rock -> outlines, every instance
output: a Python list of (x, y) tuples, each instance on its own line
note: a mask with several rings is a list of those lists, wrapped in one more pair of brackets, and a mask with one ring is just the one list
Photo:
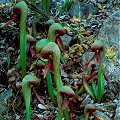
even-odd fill
[(97, 104), (99, 103), (96, 103), (92, 104), (87, 104), (85, 107), (85, 109), (84, 111), (88, 110), (86, 111), (91, 111), (91, 113), (93, 109), (94, 116), (98, 117), (100, 120), (112, 120), (112, 118), (114, 114), (113, 115), (113, 110), (114, 110), (116, 106), (115, 103), (103, 103)]
[[(107, 85), (108, 89), (106, 91), (107, 95), (106, 93), (105, 96), (106, 101), (108, 101), (120, 98), (119, 94), (120, 96), (120, 90), (119, 92), (120, 88), (119, 85), (120, 87), (120, 80), (114, 79), (112, 78), (110, 79), (109, 77), (110, 81)], [(112, 79), (114, 80), (110, 80)], [(113, 74), (113, 76), (114, 76), (114, 75)]]
[(119, 79), (119, 77), (120, 77), (118, 73), (120, 72), (120, 48), (119, 49), (120, 45), (120, 10), (119, 10), (117, 11), (110, 16), (108, 18), (103, 24), (102, 28), (100, 29), (100, 33), (99, 33), (97, 38), (103, 41), (106, 49), (111, 48), (109, 47), (113, 47), (115, 50), (116, 54), (113, 58), (114, 63), (113, 61), (113, 63), (109, 61), (106, 61), (106, 67), (108, 71), (109, 75), (110, 73), (109, 78), (112, 76), (112, 80), (115, 79)]
[(120, 21), (120, 10), (118, 10), (118, 11), (114, 13), (110, 16), (111, 20), (115, 20)]
[(38, 108), (40, 109), (44, 109), (45, 111), (46, 107), (44, 105), (40, 104), (38, 104)]
[(16, 120), (20, 120), (20, 116), (16, 114)]
[(120, 120), (120, 101), (117, 105), (116, 111), (115, 115), (114, 120)]
[(88, 94), (83, 101), (82, 104), (88, 105), (86, 104), (92, 104), (94, 102)]
[(102, 119), (99, 120), (112, 120), (112, 119), (114, 115), (114, 111), (116, 108), (116, 104), (114, 103), (99, 103), (101, 104), (95, 103), (94, 106), (99, 109), (97, 111), (96, 110), (94, 114), (98, 117)]
[(2, 114), (6, 113), (6, 100), (10, 97), (12, 96), (12, 92), (11, 89), (6, 89), (8, 90), (5, 89), (4, 91), (0, 93), (0, 114)]
[(60, 16), (59, 19), (60, 20), (69, 21), (70, 20), (70, 16), (68, 15), (62, 15), (64, 16)]
[(7, 73), (7, 77), (8, 77), (12, 76), (15, 72), (15, 68), (10, 68), (12, 69), (9, 69)]
[(67, 49), (72, 39), (72, 37), (66, 34), (62, 36), (60, 36), (62, 41), (63, 41), (64, 46), (65, 46)]
[(97, 0), (97, 2), (102, 3), (104, 3), (108, 1), (106, 0)]
[(104, 113), (105, 112), (99, 111), (97, 110), (94, 114), (101, 120), (113, 120), (108, 116)]
[(44, 120), (44, 115), (39, 114), (35, 114), (34, 113), (33, 118), (37, 120), (37, 119), (40, 120), (38, 119), (43, 120)]
[(97, 14), (98, 12), (97, 6), (96, 8), (92, 2), (86, 2), (88, 3), (82, 2), (74, 2), (71, 6), (69, 10), (70, 15), (73, 16), (80, 17), (84, 19), (85, 19), (89, 16), (90, 12), (92, 14)]
[(107, 7), (108, 8), (112, 8), (113, 6), (113, 0), (107, 0), (106, 8)]
[(8, 3), (10, 1), (8, 0), (0, 0), (0, 2), (4, 3)]
[[(107, 76), (110, 77), (107, 79), (116, 80), (117, 80), (120, 81), (120, 75), (118, 74), (120, 71), (120, 64), (119, 66), (112, 63), (108, 61), (106, 61), (106, 67), (107, 69), (106, 70), (108, 74)], [(118, 60), (116, 57), (115, 55), (115, 59)], [(115, 82), (119, 83), (117, 81)], [(118, 52), (117, 54), (119, 54)]]
[(91, 18), (90, 21), (87, 26), (91, 31), (95, 31), (95, 32), (99, 31), (100, 27), (101, 29), (101, 24), (97, 19), (93, 18)]

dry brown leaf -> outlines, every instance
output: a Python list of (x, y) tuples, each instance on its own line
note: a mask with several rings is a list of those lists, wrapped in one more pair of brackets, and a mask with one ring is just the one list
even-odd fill
[(111, 47), (107, 49), (106, 55), (108, 59), (112, 59), (116, 54), (116, 52), (114, 48), (112, 47)]
[(82, 44), (83, 47), (88, 50), (89, 46), (86, 44)]
[(90, 36), (92, 32), (93, 31), (82, 31), (81, 34), (83, 35)]
[(69, 20), (73, 23), (76, 24), (76, 23), (80, 23), (82, 20), (82, 19), (78, 17), (78, 18), (74, 16), (73, 17), (73, 18)]
[(82, 78), (82, 75), (77, 73), (76, 74), (74, 73), (70, 75), (73, 79), (80, 78)]

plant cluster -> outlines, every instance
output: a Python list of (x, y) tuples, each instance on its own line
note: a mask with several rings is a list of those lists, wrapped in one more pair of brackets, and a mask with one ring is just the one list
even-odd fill
[[(105, 76), (103, 72), (103, 66), (105, 54), (105, 49), (103, 44), (102, 41), (98, 40), (96, 40), (91, 47), (91, 49), (94, 53), (94, 56), (85, 64), (85, 68), (87, 68), (91, 61), (94, 61), (92, 60), (96, 59), (97, 65), (95, 64), (91, 64), (91, 72), (89, 76), (90, 77), (85, 77), (87, 76), (83, 75), (83, 85), (86, 90), (91, 97), (95, 100), (97, 100), (97, 102), (100, 102), (101, 98), (102, 98), (104, 93), (105, 81), (104, 81), (106, 77)], [(91, 89), (87, 83), (87, 81), (88, 81), (91, 80), (91, 84), (92, 88)], [(97, 76), (97, 80), (96, 82), (96, 78)]]
[[(26, 116), (27, 120), (31, 120), (31, 111), (30, 107), (31, 97), (31, 93), (32, 87), (36, 87), (40, 85), (40, 82), (42, 78), (46, 79), (46, 82), (49, 96), (54, 105), (58, 107), (58, 114), (56, 118), (58, 120), (62, 120), (63, 116), (66, 120), (75, 120), (74, 105), (75, 102), (78, 101), (78, 96), (85, 90), (95, 101), (100, 102), (104, 94), (105, 81), (106, 77), (104, 74), (104, 70), (103, 66), (105, 54), (105, 49), (103, 44), (100, 40), (96, 40), (91, 47), (92, 52), (94, 52), (94, 56), (84, 65), (85, 70), (90, 65), (91, 69), (91, 71), (89, 75), (82, 74), (82, 84), (80, 88), (77, 92), (74, 92), (72, 88), (69, 86), (63, 84), (60, 73), (60, 62), (63, 62), (63, 55), (65, 51), (65, 48), (61, 39), (60, 36), (64, 35), (66, 32), (60, 23), (56, 23), (52, 20), (47, 21), (44, 26), (45, 28), (46, 24), (49, 29), (48, 28), (47, 38), (42, 39), (36, 42), (34, 38), (32, 36), (28, 35), (27, 34), (26, 29), (27, 31), (26, 23), (28, 11), (28, 7), (26, 3), (23, 1), (17, 3), (13, 9), (12, 21), (16, 22), (19, 26), (20, 34), (20, 58), (19, 67), (21, 68), (22, 80), (22, 90), (26, 107)], [(26, 56), (27, 54), (26, 49), (27, 45), (27, 41), (36, 43), (35, 44), (35, 46), (30, 49), (32, 57), (36, 60), (35, 61), (31, 66), (35, 70), (31, 72), (27, 74), (26, 73)], [(85, 119), (88, 120), (89, 116), (89, 114), (93, 114), (96, 109), (97, 111), (97, 108), (92, 107), (94, 106), (90, 106), (85, 108)], [(49, 12), (49, 4), (50, 0), (42, 0), (43, 8), (44, 12)], [(8, 68), (10, 64), (10, 50), (15, 50), (13, 49), (9, 49), (8, 52)], [(96, 64), (89, 64), (96, 59)], [(66, 1), (64, 6), (66, 6), (68, 2), (72, 2), (70, 1)], [(35, 92), (37, 97), (35, 98), (39, 99), (39, 97), (35, 91), (35, 88), (34, 91)], [(34, 5), (34, 0), (32, 1), (33, 0), (29, 1)], [(33, 35), (36, 36), (36, 34)], [(55, 83), (55, 85), (52, 84)], [(34, 15), (36, 14), (35, 12)]]

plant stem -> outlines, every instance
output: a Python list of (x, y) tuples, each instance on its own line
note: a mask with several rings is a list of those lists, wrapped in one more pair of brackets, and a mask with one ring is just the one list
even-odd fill
[(45, 12), (41, 9), (40, 8), (38, 9), (34, 4), (33, 6), (30, 2), (26, 1), (26, 2), (31, 10), (33, 10), (45, 17), (45, 19), (49, 20), (50, 19), (49, 15), (45, 14), (47, 13)]
[(44, 11), (44, 12), (48, 13), (49, 11), (50, 0), (42, 0), (42, 7)]
[(20, 22), (20, 64), (22, 71), (22, 79), (26, 74), (26, 22), (27, 16), (28, 8), (27, 4), (23, 1), (22, 1), (18, 3), (17, 2), (16, 7), (21, 11)]
[(57, 90), (57, 92), (62, 85), (63, 85), (62, 82), (60, 74), (60, 69), (59, 71), (60, 67), (59, 69), (60, 61), (60, 50), (57, 44), (53, 42), (49, 42), (42, 50), (41, 52), (48, 51), (52, 51), (53, 58), (53, 62), (54, 74), (54, 79), (56, 83)]
[(56, 104), (57, 106), (57, 103), (55, 97), (53, 88), (52, 84), (52, 80), (50, 71), (49, 70), (46, 77), (48, 88), (48, 92), (51, 99), (55, 106)]
[[(34, 11), (34, 15), (32, 27), (33, 36), (36, 37), (37, 33), (36, 26), (37, 16), (38, 16), (36, 11)], [(34, 5), (35, 5), (35, 4), (34, 0), (30, 0), (31, 4)]]
[(65, 108), (63, 112), (65, 119), (66, 120), (70, 120), (70, 118), (69, 113), (67, 107), (66, 110)]
[(26, 114), (27, 120), (30, 120), (30, 110), (31, 112), (30, 106), (31, 92), (32, 83), (33, 84), (39, 84), (40, 80), (41, 79), (38, 79), (34, 74), (30, 74), (28, 75), (27, 75), (23, 78), (22, 83), (22, 89), (23, 93), (26, 106)]
[(76, 93), (76, 95), (78, 95), (82, 93), (84, 89), (83, 85)]
[(105, 50), (103, 50), (104, 51), (100, 54), (101, 56), (100, 55), (101, 59), (101, 60), (98, 70), (98, 91), (97, 100), (99, 103), (104, 93), (104, 80), (103, 67), (104, 60), (105, 54)]
[[(57, 44), (53, 42), (49, 42), (42, 50), (41, 53), (45, 51), (52, 51), (52, 54), (53, 58), (52, 56), (53, 61), (54, 75), (54, 79), (56, 84), (57, 90), (58, 92), (59, 90), (63, 85), (60, 74), (60, 67), (59, 69), (60, 61), (60, 50)], [(59, 102), (58, 104), (58, 113), (57, 120), (61, 120), (62, 119), (61, 106), (59, 106)], [(56, 101), (58, 102), (58, 100)]]

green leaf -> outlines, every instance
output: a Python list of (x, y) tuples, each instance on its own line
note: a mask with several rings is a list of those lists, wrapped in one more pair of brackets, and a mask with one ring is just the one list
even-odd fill
[(83, 85), (87, 93), (95, 100), (95, 97), (93, 92), (90, 87), (84, 79), (83, 81)]
[(102, 97), (103, 97), (104, 91), (104, 84), (105, 84), (103, 72), (103, 66), (105, 54), (105, 49), (102, 54), (101, 52), (101, 60), (98, 70), (98, 95), (97, 99), (98, 97), (98, 101), (99, 103)]
[(47, 82), (48, 90), (49, 95), (52, 101), (55, 105), (57, 104), (54, 93), (54, 90), (52, 84), (52, 79), (50, 71), (48, 71), (46, 78)]
[(93, 79), (92, 82), (92, 88), (95, 96), (97, 99), (98, 94), (97, 96), (98, 93), (98, 90), (96, 85)]

